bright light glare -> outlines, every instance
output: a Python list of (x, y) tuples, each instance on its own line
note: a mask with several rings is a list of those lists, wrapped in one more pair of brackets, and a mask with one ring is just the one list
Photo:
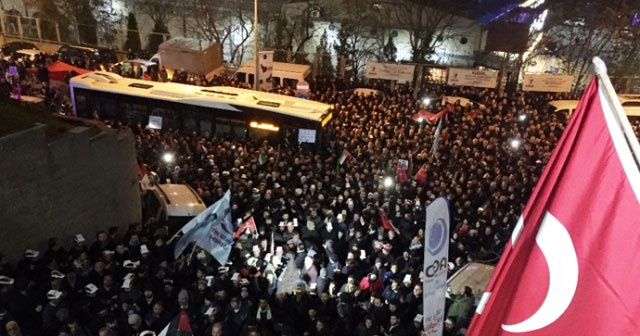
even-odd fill
[(424, 99), (423, 97), (423, 103), (426, 107), (427, 106), (431, 103), (431, 99), (429, 97), (425, 97)]
[(388, 188), (392, 186), (393, 184), (393, 179), (390, 177), (388, 176), (384, 178), (383, 184), (385, 188)]
[(521, 144), (521, 140), (519, 139), (511, 139), (510, 141), (510, 145), (513, 149), (518, 150)]
[(174, 162), (175, 157), (173, 153), (168, 152), (163, 154), (162, 158), (165, 163), (169, 164), (173, 162)]
[(518, 116), (518, 120), (522, 122), (523, 121), (525, 121), (527, 117), (526, 113), (522, 113)]

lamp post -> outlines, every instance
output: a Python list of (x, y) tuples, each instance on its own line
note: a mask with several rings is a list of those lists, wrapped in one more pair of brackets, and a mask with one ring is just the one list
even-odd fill
[(258, 0), (254, 0), (254, 55), (255, 63), (254, 84), (254, 88), (257, 92), (259, 89), (259, 61), (258, 38)]

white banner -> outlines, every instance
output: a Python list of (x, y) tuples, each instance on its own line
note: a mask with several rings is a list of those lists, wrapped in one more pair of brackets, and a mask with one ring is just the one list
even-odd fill
[(443, 197), (438, 197), (426, 209), (426, 214), (424, 260), (423, 295), (423, 323), (424, 331), (423, 335), (436, 336), (441, 336), (443, 332), (445, 305), (445, 296), (447, 288), (449, 233), (450, 218), (448, 201)]
[(391, 63), (371, 62), (367, 62), (365, 66), (365, 77), (371, 79), (376, 79), (393, 80), (403, 82), (412, 82), (414, 75), (415, 65), (411, 65)]
[(272, 83), (273, 65), (273, 51), (263, 51), (259, 53), (259, 72), (258, 70), (259, 86), (260, 90), (266, 91), (270, 91), (273, 87)]
[(299, 130), (298, 137), (298, 142), (299, 144), (304, 143), (315, 143), (316, 141), (316, 135), (317, 131), (314, 129), (304, 129), (300, 128)]
[(471, 69), (455, 68), (449, 68), (447, 83), (448, 85), (461, 86), (481, 87), (488, 88), (495, 88), (497, 83), (498, 71), (490, 70)]
[(573, 79), (573, 75), (549, 74), (524, 74), (522, 89), (524, 91), (553, 92), (570, 92), (572, 87)]

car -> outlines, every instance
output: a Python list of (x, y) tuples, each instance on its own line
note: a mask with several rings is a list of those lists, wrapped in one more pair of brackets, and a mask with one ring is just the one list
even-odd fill
[(112, 49), (104, 48), (99, 49), (88, 47), (72, 45), (63, 45), (58, 49), (57, 54), (60, 59), (64, 61), (69, 60), (74, 58), (78, 58), (82, 60), (87, 58), (101, 64), (112, 64), (117, 62), (118, 60), (116, 52)]
[(36, 54), (37, 55), (43, 53), (41, 50), (35, 49), (23, 49), (15, 51), (9, 56), (5, 56), (4, 59), (8, 61), (12, 58), (17, 61), (18, 60), (22, 60), (27, 59), (31, 61), (35, 61)]
[(18, 51), (18, 50), (33, 49), (38, 49), (38, 47), (34, 44), (30, 42), (20, 41), (15, 41), (4, 44), (0, 49), (4, 57), (8, 57), (12, 55), (12, 53)]
[(476, 106), (481, 109), (486, 109), (485, 105), (464, 97), (454, 96), (443, 96), (442, 99), (442, 104), (446, 106), (447, 103), (454, 104), (459, 101), (459, 105), (465, 107), (469, 105)]

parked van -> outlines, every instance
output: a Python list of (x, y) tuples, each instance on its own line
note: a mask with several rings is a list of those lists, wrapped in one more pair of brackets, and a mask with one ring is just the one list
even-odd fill
[(620, 94), (618, 96), (625, 113), (629, 117), (634, 117), (635, 119), (640, 118), (640, 95), (628, 94)]
[[(640, 95), (626, 94), (619, 94), (618, 97), (625, 113), (628, 117), (639, 118), (640, 116)], [(579, 100), (557, 100), (549, 102), (552, 111), (558, 113), (565, 113), (569, 116), (574, 112), (577, 107)]]
[[(307, 80), (311, 73), (311, 67), (307, 65), (296, 64), (280, 62), (273, 62), (272, 82), (274, 86), (290, 87), (294, 89), (297, 87), (297, 83), (301, 81), (307, 81)], [(255, 60), (250, 60), (237, 69), (234, 76), (238, 81), (248, 83), (252, 85), (254, 84), (255, 69)]]
[(147, 220), (152, 217), (162, 226), (166, 225), (171, 233), (179, 229), (191, 219), (206, 209), (205, 203), (195, 190), (188, 185), (182, 184), (155, 184), (143, 187), (143, 198), (142, 202), (143, 210), (143, 220)]

